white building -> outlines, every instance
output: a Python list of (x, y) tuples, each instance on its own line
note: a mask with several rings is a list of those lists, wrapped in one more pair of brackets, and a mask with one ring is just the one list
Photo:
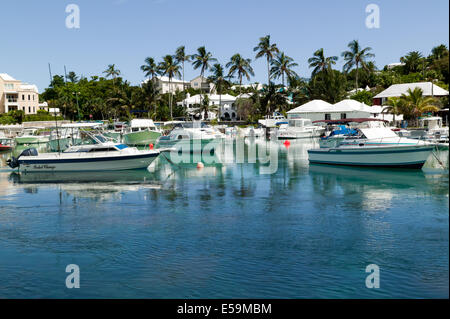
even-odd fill
[[(171, 92), (182, 91), (190, 86), (190, 82), (188, 81), (184, 81), (174, 78), (173, 77), (169, 83), (169, 77), (165, 76), (157, 76), (159, 77), (154, 77), (152, 81), (156, 84), (157, 89), (159, 90), (161, 94), (165, 94)], [(149, 80), (147, 79), (142, 82), (145, 83)]]
[[(214, 112), (208, 112), (208, 119), (213, 119), (217, 118), (217, 111), (218, 111), (220, 119), (229, 120), (235, 120), (237, 116), (235, 105), (236, 97), (228, 94), (219, 95), (217, 94), (206, 94), (202, 95), (198, 94), (193, 96), (187, 94), (187, 98), (182, 101), (177, 103), (177, 105), (183, 105), (187, 108), (187, 112), (192, 116), (196, 115), (200, 115), (197, 110), (198, 106), (203, 102), (205, 96), (207, 96), (209, 100), (209, 105), (213, 105), (217, 106), (218, 110)], [(202, 113), (200, 118), (204, 119), (204, 114)]]
[[(370, 106), (352, 99), (345, 99), (333, 105), (327, 102), (320, 100), (314, 100), (298, 107), (287, 112), (288, 116), (288, 119), (302, 118), (306, 118), (312, 121), (327, 120), (334, 120), (352, 118), (376, 118), (391, 121), (393, 120), (393, 115), (382, 113), (383, 107), (379, 106)], [(403, 116), (396, 116), (396, 120), (401, 120)]]
[(400, 97), (404, 94), (407, 94), (408, 89), (414, 90), (416, 88), (422, 89), (424, 96), (433, 96), (435, 97), (446, 96), (450, 93), (448, 91), (436, 85), (431, 82), (416, 82), (418, 83), (413, 83), (395, 84), (390, 86), (390, 87), (376, 95), (373, 99), (373, 105), (383, 105), (389, 97)]

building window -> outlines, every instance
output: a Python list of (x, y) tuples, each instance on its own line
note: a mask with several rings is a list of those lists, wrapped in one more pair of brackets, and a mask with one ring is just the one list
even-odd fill
[(33, 95), (33, 102), (35, 99), (35, 95)]
[(28, 113), (31, 113), (31, 107), (28, 107)]
[(341, 113), (340, 117), (341, 115), (341, 119), (346, 119), (346, 113)]
[(14, 90), (14, 85), (11, 83), (5, 83), (4, 87), (5, 85), (5, 90)]
[(34, 106), (33, 109), (33, 113), (36, 113), (36, 110)]
[(28, 97), (29, 102), (31, 99), (29, 94)]
[(24, 102), (25, 98), (25, 95), (22, 95), (22, 99)]
[(331, 120), (331, 114), (325, 114), (325, 120)]

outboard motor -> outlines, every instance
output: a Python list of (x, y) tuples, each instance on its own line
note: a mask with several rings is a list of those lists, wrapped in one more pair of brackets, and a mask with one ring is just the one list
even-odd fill
[(19, 165), (18, 159), (22, 156), (37, 156), (38, 154), (38, 152), (36, 148), (28, 148), (30, 149), (25, 149), (16, 159), (13, 155), (10, 160), (9, 158), (6, 162), (9, 167), (13, 168), (13, 169), (18, 167)]

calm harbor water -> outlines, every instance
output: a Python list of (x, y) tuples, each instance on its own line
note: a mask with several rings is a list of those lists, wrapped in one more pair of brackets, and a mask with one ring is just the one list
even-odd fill
[[(41, 173), (20, 175), (5, 168), (5, 161), (12, 154), (0, 154), (0, 293), (0, 298), (449, 298), (449, 198), (448, 151), (440, 152), (440, 158), (447, 168), (442, 170), (434, 158), (430, 158), (424, 171), (349, 168), (308, 164), (306, 150), (317, 145), (315, 140), (295, 141), (287, 149), (282, 143), (250, 140), (245, 143), (277, 152), (277, 171), (272, 174), (262, 174), (261, 163), (234, 163), (233, 153), (222, 156), (225, 164), (210, 164), (201, 169), (196, 169), (196, 162), (175, 165), (160, 157), (150, 169), (124, 172), (47, 174)], [(376, 263), (380, 268), (380, 289), (368, 289), (365, 285), (366, 276), (365, 267)], [(80, 267), (81, 289), (66, 289), (67, 264), (76, 264)]]

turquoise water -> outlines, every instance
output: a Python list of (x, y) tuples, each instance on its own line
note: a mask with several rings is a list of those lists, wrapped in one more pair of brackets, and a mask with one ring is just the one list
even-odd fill
[[(19, 175), (0, 167), (0, 298), (437, 298), (449, 298), (449, 201), (448, 150), (439, 154), (447, 169), (442, 169), (432, 157), (423, 171), (349, 168), (308, 164), (306, 151), (317, 144), (313, 141), (293, 141), (288, 149), (280, 142), (248, 141), (247, 146), (256, 143), (259, 148), (277, 152), (277, 171), (272, 174), (262, 174), (262, 162), (237, 164), (233, 153), (221, 157), (227, 164), (211, 164), (197, 170), (196, 162), (174, 165), (161, 157), (149, 170), (79, 174), (35, 174)], [(366, 276), (365, 267), (376, 263), (380, 269), (380, 289), (368, 289), (365, 285)], [(67, 264), (77, 264), (80, 269), (80, 289), (66, 289)], [(2, 165), (11, 154), (2, 154)]]

